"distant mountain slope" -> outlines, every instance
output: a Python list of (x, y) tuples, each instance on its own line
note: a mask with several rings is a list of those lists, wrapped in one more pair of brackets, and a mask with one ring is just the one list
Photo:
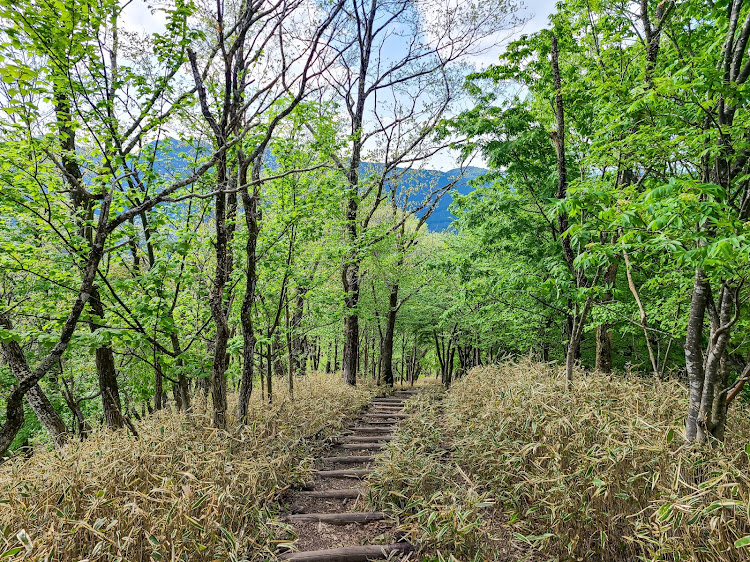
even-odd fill
[[(426, 222), (428, 228), (433, 231), (441, 231), (447, 229), (456, 217), (448, 209), (453, 200), (452, 192), (464, 195), (470, 193), (474, 188), (468, 184), (488, 171), (475, 167), (468, 167), (463, 170), (455, 169), (444, 172), (437, 170), (424, 169), (418, 170), (398, 170), (393, 174), (399, 180), (399, 205), (413, 209), (421, 205), (428, 194), (443, 190), (454, 183), (442, 197)], [(192, 172), (201, 153), (205, 154), (209, 147), (201, 145), (191, 146), (175, 139), (165, 139), (157, 146), (158, 155), (154, 167), (154, 172), (176, 178), (188, 176)], [(381, 173), (384, 164), (367, 162), (360, 165), (360, 175), (364, 179), (367, 175)], [(273, 170), (276, 166), (275, 158), (269, 153), (266, 158), (266, 165)], [(417, 212), (416, 216), (423, 217), (426, 209)]]
[(444, 187), (455, 181), (455, 185), (441, 198), (432, 214), (427, 220), (427, 226), (433, 231), (442, 231), (449, 227), (451, 223), (456, 217), (449, 211), (449, 207), (453, 200), (452, 191), (464, 196), (474, 190), (473, 186), (469, 185), (471, 181), (485, 174), (487, 170), (475, 167), (468, 167), (462, 171), (460, 169), (456, 169), (441, 173), (438, 183), (439, 187)]
[[(444, 193), (431, 215), (427, 219), (426, 224), (431, 231), (441, 231), (447, 229), (456, 217), (448, 210), (453, 200), (453, 193), (465, 195), (473, 191), (474, 187), (470, 185), (471, 181), (485, 174), (487, 170), (476, 167), (467, 167), (463, 171), (458, 168), (444, 172), (436, 170), (425, 169), (419, 170), (399, 170), (393, 174), (399, 178), (400, 205), (413, 209), (422, 205), (426, 196), (431, 193), (440, 192)], [(364, 177), (369, 174), (378, 173), (382, 170), (382, 163), (363, 163), (360, 169), (360, 174)], [(415, 214), (421, 218), (428, 210), (424, 209)]]

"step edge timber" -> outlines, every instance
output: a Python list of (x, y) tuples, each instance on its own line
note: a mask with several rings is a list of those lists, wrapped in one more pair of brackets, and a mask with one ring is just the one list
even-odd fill
[(314, 472), (315, 475), (321, 477), (348, 477), (361, 478), (373, 473), (373, 470), (369, 469), (339, 469), (335, 470), (318, 470)]
[(345, 463), (374, 462), (375, 458), (374, 456), (366, 455), (359, 456), (345, 456), (323, 457), (315, 459), (320, 462), (331, 463)]
[(375, 436), (357, 436), (352, 435), (341, 437), (346, 441), (341, 441), (341, 443), (383, 443), (393, 441), (395, 437), (393, 436), (385, 436), (381, 435)]
[(303, 562), (367, 562), (368, 560), (387, 559), (391, 553), (401, 553), (405, 554), (417, 550), (414, 546), (409, 543), (403, 542), (386, 545), (377, 545), (353, 546), (329, 549), (281, 554), (277, 558), (284, 560)]
[(396, 412), (403, 411), (403, 407), (399, 406), (391, 406), (374, 404), (370, 407), (370, 411), (374, 410), (383, 411), (391, 411)]
[(318, 512), (314, 513), (302, 513), (286, 515), (283, 519), (288, 522), (301, 521), (317, 522), (335, 525), (345, 525), (355, 523), (364, 524), (388, 519), (388, 516), (382, 512), (353, 512), (333, 513)]
[(392, 429), (382, 427), (374, 426), (369, 427), (367, 426), (354, 426), (349, 430), (353, 433), (360, 432), (365, 433), (369, 432), (388, 433), (393, 433)]
[(355, 488), (344, 488), (342, 489), (316, 490), (303, 491), (299, 492), (300, 494), (308, 497), (323, 498), (335, 498), (342, 499), (357, 498), (365, 493), (363, 489)]

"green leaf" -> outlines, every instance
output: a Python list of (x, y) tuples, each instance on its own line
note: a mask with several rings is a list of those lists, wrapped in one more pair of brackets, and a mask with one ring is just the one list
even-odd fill
[(734, 546), (738, 548), (750, 546), (750, 535), (738, 539), (734, 542)]

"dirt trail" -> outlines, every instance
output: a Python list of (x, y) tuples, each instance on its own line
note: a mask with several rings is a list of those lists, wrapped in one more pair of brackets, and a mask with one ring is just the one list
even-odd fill
[(391, 440), (399, 422), (408, 416), (403, 413), (404, 401), (418, 392), (418, 390), (396, 390), (391, 396), (374, 398), (364, 413), (335, 439), (335, 445), (315, 461), (317, 468), (313, 481), (300, 490), (290, 492), (286, 502), (290, 511), (283, 519), (292, 525), (298, 538), (294, 545), (295, 551), (279, 554), (279, 559), (301, 562), (323, 561), (332, 562), (363, 562), (382, 559), (397, 560), (412, 560), (414, 546), (394, 535), (394, 523), (386, 513), (358, 511), (361, 495), (368, 493), (363, 478), (370, 474), (375, 454)]

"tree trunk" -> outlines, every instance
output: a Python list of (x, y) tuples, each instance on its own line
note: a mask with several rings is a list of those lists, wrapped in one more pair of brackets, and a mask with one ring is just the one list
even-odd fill
[[(304, 310), (304, 297), (307, 291), (297, 286), (295, 298), (295, 305), (293, 309), (291, 323), (291, 340), (290, 369), (295, 373), (301, 375), (305, 373), (307, 366), (307, 356), (306, 349), (308, 347), (306, 340), (301, 333)], [(317, 366), (313, 366), (313, 370), (317, 370)]]
[(717, 309), (718, 313), (718, 322), (712, 322), (713, 326), (709, 338), (709, 345), (704, 363), (704, 380), (698, 417), (697, 441), (704, 442), (713, 439), (721, 439), (724, 434), (724, 425), (726, 417), (726, 395), (728, 383), (728, 366), (725, 360), (726, 352), (730, 337), (730, 329), (733, 323), (732, 318), (735, 306), (734, 291), (725, 283), (720, 293)]
[[(125, 423), (121, 411), (121, 401), (119, 393), (119, 388), (113, 350), (109, 344), (96, 348), (95, 354), (96, 366), (97, 371), (105, 422), (110, 429), (118, 429), (124, 427)], [(89, 326), (92, 334), (102, 328), (101, 323), (104, 319), (104, 311), (97, 286), (93, 286), (89, 303), (93, 314), (95, 318), (89, 321)]]
[(391, 286), (389, 297), (389, 306), (386, 324), (386, 329), (381, 350), (381, 361), (384, 384), (390, 387), (394, 385), (393, 368), (393, 350), (395, 327), (397, 313), (398, 295), (399, 285), (395, 284)]
[[(240, 389), (238, 400), (238, 421), (243, 424), (246, 420), (248, 406), (253, 388), (255, 347), (256, 343), (252, 313), (252, 307), (254, 303), (257, 284), (257, 241), (260, 229), (259, 224), (260, 216), (258, 208), (259, 193), (256, 186), (251, 197), (246, 187), (242, 189), (241, 194), (244, 210), (245, 220), (248, 232), (248, 239), (246, 243), (246, 266), (245, 293), (240, 311), (240, 317), (243, 340), (243, 362)], [(252, 177), (255, 182), (260, 176), (260, 168), (261, 160), (259, 159), (253, 164)], [(245, 185), (246, 165), (240, 158), (241, 183)]]
[[(612, 340), (611, 325), (606, 322), (597, 326), (596, 331), (596, 350), (595, 369), (604, 373), (611, 373), (613, 364), (612, 355), (613, 347)], [(603, 282), (606, 287), (615, 285), (618, 269), (618, 263), (613, 261), (608, 268), (604, 276)], [(612, 290), (608, 289), (605, 293), (604, 297), (605, 301), (611, 301), (613, 297)]]
[[(191, 407), (191, 401), (189, 385), (189, 381), (183, 372), (184, 362), (181, 356), (182, 352), (178, 337), (174, 332), (170, 336), (174, 354), (177, 358), (175, 364), (177, 371), (177, 384), (174, 386), (176, 394), (175, 398), (179, 408), (184, 411), (189, 411)], [(176, 400), (179, 394), (179, 401)]]
[(266, 381), (267, 399), (269, 404), (272, 403), (272, 375), (273, 365), (272, 346), (270, 341), (267, 346), (266, 369)]
[[(40, 422), (49, 433), (57, 447), (61, 447), (67, 442), (68, 432), (63, 420), (56, 411), (38, 383), (30, 388), (26, 395), (27, 401), (35, 413)], [(0, 346), (3, 357), (16, 379), (20, 381), (31, 373), (24, 353), (19, 343), (14, 340), (8, 340)], [(0, 326), (8, 330), (12, 330), (12, 325), (8, 316), (0, 312)]]
[[(344, 326), (345, 336), (343, 355), (343, 378), (346, 383), (353, 386), (356, 385), (356, 376), (358, 360), (359, 327), (358, 322), (358, 315), (355, 313), (347, 313)], [(347, 303), (349, 303), (357, 299), (352, 296), (346, 298)], [(346, 308), (354, 308), (348, 304)]]
[(331, 343), (329, 342), (328, 344), (326, 356), (326, 364), (325, 371), (328, 375), (332, 372), (331, 353)]
[(222, 155), (217, 164), (217, 190), (222, 191), (215, 196), (215, 214), (216, 236), (215, 250), (216, 264), (212, 290), (209, 297), (209, 305), (216, 328), (214, 343), (214, 353), (211, 372), (211, 389), (213, 412), (213, 426), (219, 429), (226, 429), (227, 395), (225, 374), (227, 365), (227, 348), (230, 335), (227, 315), (225, 311), (225, 287), (228, 279), (230, 258), (228, 251), (227, 211), (226, 207), (227, 201), (225, 191), (228, 186), (226, 155)]
[(164, 402), (163, 379), (163, 371), (158, 357), (155, 352), (154, 355), (155, 387), (154, 398), (154, 409), (157, 411), (161, 409)]
[(696, 268), (693, 291), (689, 313), (685, 349), (685, 359), (689, 385), (689, 397), (688, 414), (686, 424), (686, 439), (690, 442), (696, 440), (698, 433), (698, 419), (704, 380), (703, 361), (703, 333), (705, 314), (708, 299), (709, 289), (708, 281), (701, 269)]
[(27, 401), (36, 415), (41, 424), (49, 433), (57, 447), (61, 447), (67, 442), (69, 434), (64, 422), (53, 406), (40, 386), (37, 384), (29, 390), (26, 396)]
[(338, 372), (339, 368), (339, 364), (338, 347), (338, 341), (337, 337), (334, 341), (334, 371)]

